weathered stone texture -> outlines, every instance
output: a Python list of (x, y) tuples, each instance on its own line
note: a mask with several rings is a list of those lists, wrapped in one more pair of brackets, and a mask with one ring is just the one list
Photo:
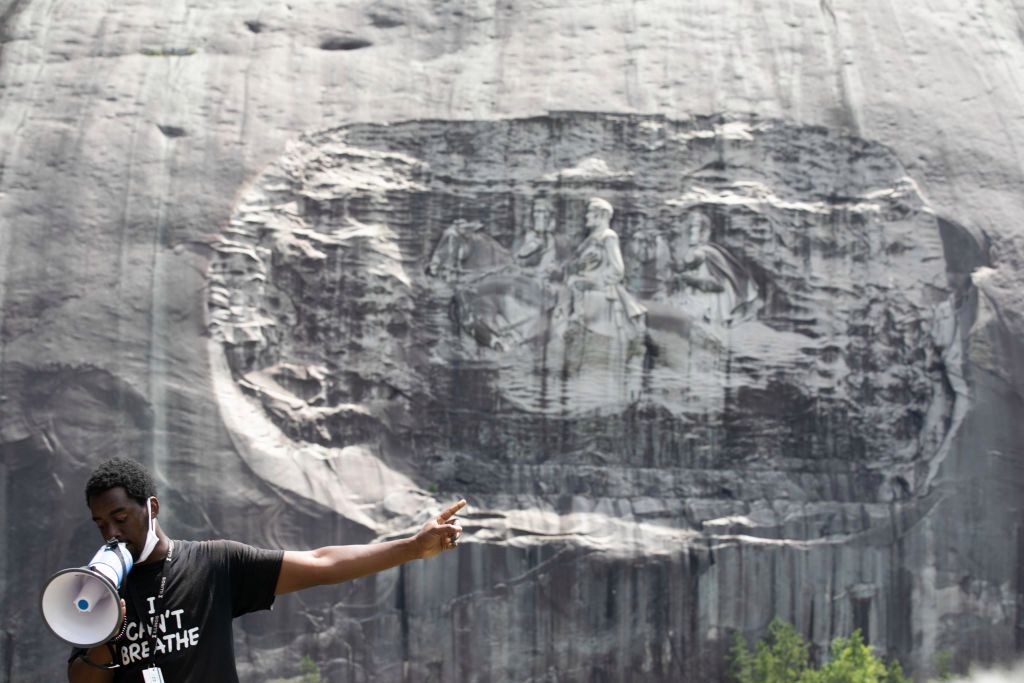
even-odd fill
[[(164, 525), (175, 537), (227, 537), (280, 548), (389, 538), (455, 495), (471, 498), (461, 550), (345, 586), (283, 598), (274, 612), (244, 619), (236, 647), (244, 681), (290, 677), (308, 653), (332, 680), (715, 680), (732, 630), (758, 636), (773, 615), (791, 619), (821, 653), (830, 638), (860, 625), (875, 645), (924, 676), (944, 649), (960, 665), (1009, 659), (1022, 650), (1022, 452), (1024, 192), (1020, 11), (1012, 2), (583, 2), (123, 2), (109, 5), (49, 0), (0, 0), (0, 606), (0, 681), (60, 680), (64, 652), (37, 619), (36, 590), (47, 572), (81, 562), (97, 543), (79, 496), (89, 468), (111, 453), (135, 453), (159, 475)], [(580, 247), (592, 196), (608, 199), (625, 272), (617, 278), (606, 233), (603, 299), (570, 291), (593, 274)], [(538, 198), (550, 208), (551, 231), (535, 211)]]

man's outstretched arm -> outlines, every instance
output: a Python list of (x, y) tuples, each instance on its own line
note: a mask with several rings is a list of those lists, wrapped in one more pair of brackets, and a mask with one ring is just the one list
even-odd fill
[(285, 552), (274, 595), (281, 595), (315, 586), (339, 583), (381, 571), (415, 559), (425, 559), (455, 547), (462, 529), (454, 515), (467, 504), (465, 500), (461, 500), (427, 523), (416, 535), (405, 539), (365, 545), (330, 546), (308, 551), (289, 551)]

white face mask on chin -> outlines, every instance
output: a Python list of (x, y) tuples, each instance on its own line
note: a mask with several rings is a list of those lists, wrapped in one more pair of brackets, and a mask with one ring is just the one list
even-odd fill
[(151, 496), (146, 502), (148, 517), (148, 531), (145, 544), (137, 560), (137, 563), (142, 563), (148, 558), (157, 544), (159, 539), (155, 531), (155, 520), (152, 513), (151, 501), (156, 499)]

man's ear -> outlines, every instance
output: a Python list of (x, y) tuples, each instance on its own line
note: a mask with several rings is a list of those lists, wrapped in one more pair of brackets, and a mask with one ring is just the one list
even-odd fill
[(148, 499), (148, 503), (150, 507), (152, 516), (155, 519), (158, 515), (160, 506), (157, 498), (154, 496)]

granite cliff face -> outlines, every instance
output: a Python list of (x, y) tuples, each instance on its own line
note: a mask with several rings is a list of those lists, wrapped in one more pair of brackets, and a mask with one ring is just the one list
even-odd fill
[[(473, 537), (486, 544), (563, 545), (568, 553), (687, 563), (665, 580), (688, 594), (679, 614), (645, 615), (647, 659), (618, 661), (623, 643), (613, 640), (589, 654), (610, 657), (622, 671), (669, 680), (713, 675), (717, 653), (673, 659), (673, 652), (708, 652), (729, 629), (754, 630), (785, 604), (822, 649), (833, 636), (859, 627), (883, 644), (913, 631), (918, 615), (889, 611), (914, 599), (893, 544), (935, 505), (935, 476), (962, 424), (968, 398), (962, 358), (976, 290), (963, 274), (987, 262), (984, 251), (962, 227), (933, 213), (890, 150), (869, 141), (775, 121), (646, 117), (566, 113), (524, 120), (354, 125), (307, 136), (249, 188), (214, 246), (208, 309), (218, 391), (223, 416), (247, 464), (268, 480), (383, 534), (412, 525), (430, 490), (441, 498), (468, 494), (474, 502)], [(589, 311), (572, 284), (586, 253), (585, 207), (594, 195), (611, 203), (621, 269), (599, 293), (608, 306)], [(534, 612), (523, 593), (499, 597), (485, 582), (461, 618), (506, 623), (509, 614)], [(579, 604), (620, 590), (569, 569)], [(537, 665), (520, 651), (500, 677), (530, 678)], [(588, 677), (608, 664), (581, 651), (578, 675)], [(578, 633), (595, 628), (587, 616), (572, 613), (563, 628)], [(999, 605), (1014, 599), (1003, 587), (983, 587)], [(688, 618), (667, 637), (658, 624)], [(805, 562), (835, 567), (819, 577)], [(624, 299), (643, 314), (630, 323)]]
[(403, 533), (457, 495), (471, 499), (461, 550), (341, 587), (282, 598), (274, 612), (241, 621), (236, 643), (242, 679), (287, 678), (308, 654), (330, 680), (717, 680), (733, 630), (756, 637), (774, 615), (793, 621), (821, 653), (831, 638), (860, 626), (874, 645), (924, 676), (944, 649), (958, 664), (1007, 660), (1021, 650), (1021, 388), (1024, 384), (1020, 217), (1024, 172), (1014, 152), (1022, 137), (1018, 83), (1024, 58), (1012, 5), (930, 7), (817, 3), (683, 5), (402, 3), (122, 5), (108, 10), (37, 1), (0, 3), (0, 383), (0, 505), (5, 533), (0, 571), (0, 676), (10, 681), (59, 679), (63, 661), (36, 615), (35, 592), (47, 572), (83, 561), (98, 540), (78, 505), (87, 470), (112, 452), (136, 453), (161, 477), (164, 525), (176, 537), (227, 537), (280, 548), (367, 541)]

